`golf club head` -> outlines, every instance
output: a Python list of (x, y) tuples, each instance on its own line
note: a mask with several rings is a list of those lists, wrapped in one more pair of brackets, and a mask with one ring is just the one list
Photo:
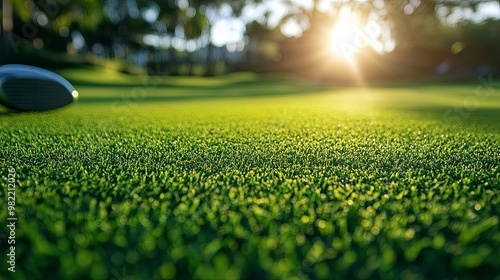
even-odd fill
[(11, 109), (22, 111), (41, 111), (54, 109), (62, 107), (71, 103), (77, 99), (78, 93), (72, 85), (67, 80), (55, 73), (41, 68), (25, 65), (12, 64), (8, 65), (0, 66), (0, 104)]

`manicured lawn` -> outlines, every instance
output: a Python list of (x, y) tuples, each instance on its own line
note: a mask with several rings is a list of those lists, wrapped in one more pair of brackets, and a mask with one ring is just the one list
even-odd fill
[[(422, 85), (362, 88), (327, 87), (285, 76), (260, 77), (252, 74), (241, 74), (212, 79), (196, 78), (132, 78), (115, 73), (108, 82), (104, 73), (91, 77), (88, 72), (67, 71), (61, 73), (76, 82), (80, 95), (79, 102), (63, 109), (40, 113), (0, 113), (2, 200), (7, 201), (8, 168), (16, 168), (16, 272), (2, 271), (1, 275), (16, 279), (340, 279), (364, 278), (369, 279), (493, 279), (500, 276), (500, 83), (457, 85)], [(4, 234), (0, 240), (3, 254), (10, 247)], [(7, 203), (2, 203), (1, 222), (8, 218)]]

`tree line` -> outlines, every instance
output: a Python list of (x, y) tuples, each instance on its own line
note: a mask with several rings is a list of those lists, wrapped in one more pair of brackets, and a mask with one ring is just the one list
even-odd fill
[[(249, 8), (265, 5), (267, 1), (258, 0), (214, 1), (186, 0), (148, 1), (139, 0), (41, 0), (4, 0), (2, 4), (2, 63), (15, 62), (26, 60), (33, 61), (33, 56), (44, 60), (56, 54), (71, 54), (75, 57), (91, 57), (97, 61), (119, 61), (123, 71), (134, 69), (145, 69), (152, 74), (189, 75), (212, 75), (229, 71), (288, 71), (320, 79), (335, 80), (352, 80), (353, 74), (345, 60), (336, 60), (328, 54), (326, 39), (342, 9), (347, 7), (363, 18), (365, 27), (370, 25), (371, 20), (386, 30), (375, 35), (380, 42), (394, 41), (394, 49), (379, 53), (366, 43), (367, 37), (361, 33), (356, 43), (346, 44), (345, 49), (356, 53), (357, 73), (368, 79), (391, 79), (439, 74), (458, 76), (471, 76), (483, 73), (494, 73), (500, 69), (500, 55), (497, 51), (500, 45), (500, 25), (498, 19), (491, 19), (479, 22), (463, 19), (451, 24), (443, 20), (458, 9), (476, 11), (480, 5), (490, 1), (418, 0), (326, 1), (314, 0), (308, 5), (302, 5), (300, 1), (276, 0), (286, 12), (272, 25), (273, 10), (264, 10), (258, 18), (245, 22), (244, 39), (227, 45), (217, 45), (213, 40), (214, 25), (222, 19), (241, 19)], [(301, 28), (301, 36), (294, 37), (286, 36), (282, 30), (290, 21)]]

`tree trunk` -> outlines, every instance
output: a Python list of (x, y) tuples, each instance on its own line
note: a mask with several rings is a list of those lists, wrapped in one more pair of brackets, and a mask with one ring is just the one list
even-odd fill
[(215, 75), (215, 63), (213, 57), (213, 46), (211, 42), (208, 45), (208, 51), (205, 66), (205, 76), (209, 76), (210, 77)]
[(4, 45), (0, 47), (3, 49), (2, 53), (2, 57), (0, 57), (1, 61), (4, 62), (8, 60), (10, 53), (10, 48), (9, 44), (11, 41), (12, 32), (13, 26), (13, 19), (12, 0), (3, 0), (2, 11), (2, 29)]

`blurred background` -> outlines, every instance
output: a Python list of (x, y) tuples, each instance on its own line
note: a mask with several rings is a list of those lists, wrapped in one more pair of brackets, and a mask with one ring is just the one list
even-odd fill
[(500, 74), (500, 1), (496, 0), (303, 0), (221, 0), (209, 1), (187, 0), (82, 0), (2, 0), (2, 38), (0, 63), (24, 63), (51, 69), (92, 65), (108, 67), (130, 74), (213, 76), (235, 71), (268, 72), (287, 72), (322, 81), (347, 82), (432, 78), (455, 80), (474, 79), (481, 75)]

